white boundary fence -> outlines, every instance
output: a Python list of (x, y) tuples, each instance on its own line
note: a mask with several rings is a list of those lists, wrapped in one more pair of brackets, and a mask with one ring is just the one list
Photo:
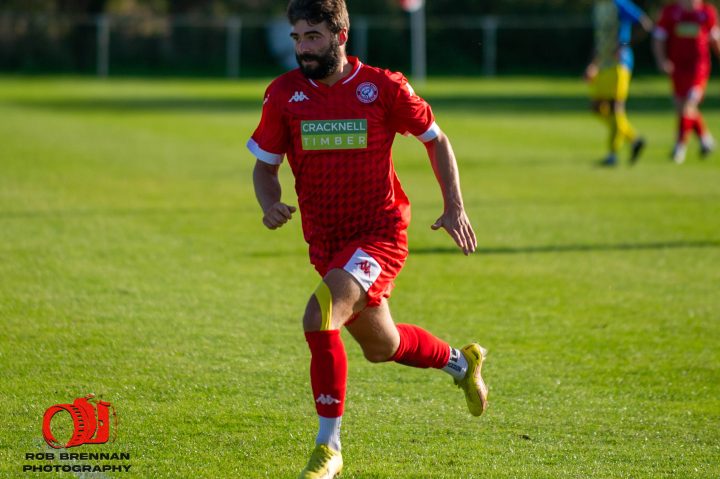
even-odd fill
[[(590, 16), (448, 16), (425, 18), (424, 8), (416, 12), (398, 17), (370, 16), (356, 15), (351, 18), (351, 46), (353, 53), (363, 58), (367, 58), (370, 29), (386, 28), (409, 29), (411, 41), (411, 73), (416, 81), (422, 81), (426, 74), (426, 33), (433, 29), (476, 30), (481, 31), (482, 69), (485, 76), (494, 76), (497, 71), (498, 45), (498, 30), (547, 29), (587, 29), (591, 27)], [(210, 27), (224, 31), (225, 43), (225, 75), (230, 78), (240, 77), (243, 65), (241, 42), (243, 27), (262, 27), (285, 20), (275, 17), (245, 16), (233, 16), (222, 18), (179, 17), (157, 17), (150, 20), (165, 25), (192, 27)], [(113, 39), (112, 28), (131, 19), (106, 15), (94, 17), (84, 17), (70, 18), (75, 24), (96, 27), (96, 71), (98, 76), (107, 78), (112, 72), (111, 46)], [(40, 22), (51, 22), (49, 17), (40, 17)]]

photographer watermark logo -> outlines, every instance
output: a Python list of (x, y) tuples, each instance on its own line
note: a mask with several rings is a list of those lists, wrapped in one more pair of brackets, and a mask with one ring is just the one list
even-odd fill
[[(85, 444), (101, 444), (115, 441), (117, 434), (117, 427), (118, 423), (116, 410), (111, 403), (96, 399), (92, 393), (82, 398), (76, 398), (72, 404), (57, 404), (50, 407), (45, 411), (42, 430), (44, 438), (48, 445), (55, 449), (76, 447)], [(66, 444), (60, 443), (53, 434), (52, 427), (52, 420), (58, 414), (65, 412), (71, 416), (73, 423), (73, 434)], [(112, 438), (110, 435), (111, 423), (110, 419), (111, 415), (113, 419), (112, 430)]]
[(130, 454), (126, 452), (68, 452), (67, 449), (87, 444), (103, 444), (116, 441), (118, 425), (118, 416), (114, 406), (110, 403), (96, 398), (93, 394), (75, 399), (72, 404), (57, 404), (48, 408), (43, 415), (42, 430), (44, 440), (51, 449), (41, 452), (25, 452), (21, 471), (28, 473), (73, 473), (78, 477), (86, 477), (84, 473), (100, 473), (99, 477), (107, 477), (101, 473), (114, 472), (129, 472), (132, 466), (126, 461), (130, 461)]

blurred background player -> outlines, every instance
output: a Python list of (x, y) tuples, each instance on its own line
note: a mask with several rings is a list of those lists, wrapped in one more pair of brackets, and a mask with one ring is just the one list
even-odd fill
[(715, 149), (715, 141), (704, 123), (699, 106), (703, 99), (711, 68), (710, 45), (720, 59), (720, 29), (717, 24), (717, 11), (713, 6), (700, 0), (680, 0), (666, 6), (662, 11), (653, 36), (653, 51), (659, 69), (671, 77), (678, 120), (678, 135), (672, 154), (673, 161), (679, 164), (684, 163), (690, 131), (695, 131), (700, 141), (700, 155), (704, 158)]
[(414, 324), (394, 324), (387, 300), (407, 256), (407, 229), (410, 218), (409, 202), (395, 173), (390, 150), (396, 133), (413, 134), (425, 147), (443, 195), (445, 211), (431, 227), (436, 230), (444, 227), (465, 255), (474, 251), (478, 242), (464, 209), (456, 160), (450, 142), (436, 123), (430, 106), (414, 92), (403, 75), (363, 64), (358, 58), (346, 55), (349, 20), (344, 0), (290, 0), (287, 12), (299, 67), (275, 79), (266, 90), (260, 123), (247, 145), (257, 159), (253, 179), (256, 195), (263, 212), (263, 224), (273, 230), (290, 220), (296, 208), (282, 202), (278, 171), (285, 155), (294, 174), (304, 236), (309, 245), (310, 260), (323, 279), (308, 302), (303, 319), (305, 337), (311, 352), (310, 377), (314, 403), (319, 417), (319, 429), (314, 449), (300, 479), (331, 479), (343, 469), (339, 429), (344, 411), (347, 374), (347, 358), (339, 330), (344, 326), (360, 345), (367, 359), (373, 362), (393, 361), (408, 366), (439, 369), (449, 373), (464, 393), (471, 414), (478, 416), (486, 409), (487, 389), (480, 374), (485, 352), (477, 343), (471, 343), (459, 350)]
[(626, 142), (631, 142), (630, 164), (635, 164), (645, 144), (644, 138), (640, 137), (628, 120), (626, 113), (626, 104), (634, 61), (634, 57), (630, 44), (632, 36), (633, 25), (640, 23), (647, 32), (652, 31), (652, 20), (635, 4), (629, 0), (603, 0), (595, 2), (593, 15), (595, 31), (595, 53), (592, 61), (586, 68), (585, 77), (591, 84), (592, 110), (598, 114), (609, 129), (609, 153), (599, 164), (603, 166), (614, 166), (618, 163), (617, 154)]

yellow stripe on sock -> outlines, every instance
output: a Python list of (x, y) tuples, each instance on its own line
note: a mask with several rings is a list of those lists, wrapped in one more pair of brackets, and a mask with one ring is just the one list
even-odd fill
[(324, 281), (321, 281), (314, 293), (320, 308), (322, 321), (320, 331), (326, 331), (331, 329), (332, 311), (332, 295), (330, 289)]

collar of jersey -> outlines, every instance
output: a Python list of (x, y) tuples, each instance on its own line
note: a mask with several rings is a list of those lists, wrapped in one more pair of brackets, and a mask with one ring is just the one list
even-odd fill
[(355, 78), (361, 69), (363, 65), (361, 61), (357, 57), (353, 56), (347, 56), (348, 62), (354, 67), (348, 76), (348, 77), (342, 80), (337, 82), (333, 86), (328, 86), (323, 83), (318, 83), (311, 79), (307, 79), (314, 87), (319, 88), (331, 88), (338, 84), (343, 85), (347, 84)]

